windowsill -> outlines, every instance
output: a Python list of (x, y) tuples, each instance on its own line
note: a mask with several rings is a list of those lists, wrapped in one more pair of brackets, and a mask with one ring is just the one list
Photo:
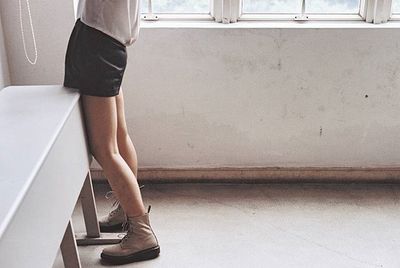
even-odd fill
[(249, 28), (253, 29), (258, 28), (308, 28), (312, 29), (317, 28), (358, 28), (375, 29), (382, 28), (386, 29), (393, 28), (400, 28), (400, 20), (395, 20), (380, 24), (368, 23), (364, 21), (307, 21), (303, 22), (293, 21), (240, 21), (236, 23), (224, 24), (209, 20), (207, 21), (195, 21), (161, 20), (163, 19), (156, 21), (141, 21), (141, 28), (214, 28), (218, 29), (229, 28), (237, 29), (242, 28)]

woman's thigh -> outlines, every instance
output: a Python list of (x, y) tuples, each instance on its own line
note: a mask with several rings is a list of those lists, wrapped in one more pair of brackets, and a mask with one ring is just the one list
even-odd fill
[(100, 160), (95, 157), (101, 157), (108, 154), (118, 152), (117, 137), (117, 109), (115, 97), (101, 97), (85, 95), (81, 94), (87, 132), (92, 154), (93, 154), (96, 160)]

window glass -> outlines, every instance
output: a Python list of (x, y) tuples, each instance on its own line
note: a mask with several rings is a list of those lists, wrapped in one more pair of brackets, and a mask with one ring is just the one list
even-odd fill
[[(243, 13), (301, 13), (302, 0), (243, 0)], [(346, 13), (344, 14), (353, 13), (359, 13), (360, 0), (305, 0), (306, 8), (306, 13)]]
[(393, 4), (392, 8), (392, 12), (395, 13), (400, 13), (400, 0), (392, 0), (392, 6)]
[[(153, 13), (210, 13), (210, 0), (152, 0), (152, 7)], [(141, 0), (141, 13), (148, 13), (148, 0)]]
[(297, 13), (301, 12), (301, 6), (302, 0), (243, 0), (243, 13)]
[(360, 4), (360, 0), (306, 0), (306, 13), (343, 13), (347, 14), (352, 13), (358, 14), (359, 12)]

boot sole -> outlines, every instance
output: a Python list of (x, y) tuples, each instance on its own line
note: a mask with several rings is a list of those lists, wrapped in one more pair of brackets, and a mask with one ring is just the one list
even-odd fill
[(159, 256), (160, 252), (160, 248), (161, 247), (158, 246), (144, 250), (125, 256), (112, 256), (101, 253), (101, 258), (111, 264), (124, 264), (141, 261), (152, 259), (153, 259)]
[(116, 225), (102, 226), (100, 224), (100, 231), (103, 232), (109, 232), (122, 231), (123, 227), (122, 229), (122, 224), (114, 224)]

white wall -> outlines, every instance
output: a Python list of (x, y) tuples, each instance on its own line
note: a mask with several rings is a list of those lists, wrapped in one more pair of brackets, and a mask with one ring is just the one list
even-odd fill
[[(73, 4), (72, 0), (42, 0), (40, 1), (30, 1), (31, 11), (38, 49), (38, 58), (37, 65), (30, 65), (25, 56), (21, 36), (18, 1), (0, 1), (0, 15), (2, 16), (4, 32), (6, 39), (6, 46), (9, 57), (9, 65), (11, 82), (15, 85), (24, 84), (60, 84), (63, 77), (64, 52), (67, 46), (67, 42), (74, 23)], [(31, 33), (25, 1), (22, 1), (23, 5), (23, 22), (28, 53), (32, 60), (34, 57), (34, 53)]]
[(140, 41), (130, 51), (129, 65), (124, 83), (127, 97), (127, 120), (140, 153), (140, 160), (143, 165), (156, 166), (354, 166), (400, 165), (400, 75), (400, 31), (396, 29), (198, 29), (147, 29), (141, 32)]
[(7, 55), (5, 47), (3, 29), (1, 21), (1, 15), (0, 17), (0, 90), (6, 86), (8, 86), (10, 83), (8, 66), (8, 62)]
[[(399, 69), (400, 65), (400, 32), (397, 28), (389, 29), (241, 29), (167, 28), (142, 28), (138, 42), (129, 49), (129, 62), (123, 84), (128, 126), (138, 152), (140, 167), (261, 166), (301, 167), (306, 166), (391, 166), (400, 164), (400, 89)], [(17, 28), (18, 22), (10, 10), (16, 10), (14, 1), (2, 1), (1, 6), (9, 54), (12, 84), (61, 84), (66, 45), (74, 22), (71, 2), (44, 0), (32, 7), (36, 26), (39, 50), (39, 65), (32, 67), (25, 62)]]

